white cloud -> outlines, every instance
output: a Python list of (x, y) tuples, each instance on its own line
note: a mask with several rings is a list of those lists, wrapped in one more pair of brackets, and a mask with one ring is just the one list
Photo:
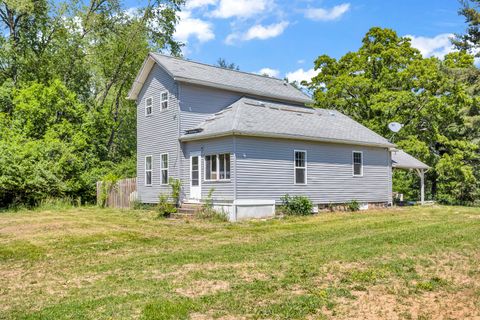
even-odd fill
[(450, 38), (455, 35), (446, 33), (444, 34), (440, 34), (434, 37), (427, 37), (408, 35), (404, 36), (411, 39), (412, 47), (417, 48), (421, 53), (425, 57), (436, 56), (434, 57), (443, 58), (447, 54), (455, 50), (455, 49), (450, 40)]
[(242, 18), (248, 18), (263, 12), (272, 7), (273, 3), (271, 0), (220, 0), (220, 3), (216, 9), (212, 12), (212, 16), (219, 18), (229, 18), (233, 17)]
[(286, 28), (289, 24), (287, 21), (282, 22), (265, 26), (261, 25), (254, 25), (245, 33), (244, 40), (260, 39), (263, 40), (270, 38), (276, 37), (283, 33)]
[(263, 40), (276, 37), (282, 34), (289, 24), (288, 22), (285, 21), (265, 26), (258, 24), (251, 27), (244, 33), (232, 33), (228, 35), (225, 41), (228, 44), (233, 44), (237, 41), (247, 41), (256, 39)]
[(185, 43), (192, 37), (196, 38), (200, 42), (206, 42), (211, 40), (215, 38), (212, 24), (206, 21), (197, 18), (193, 18), (188, 10), (178, 13), (180, 20), (176, 28), (174, 35), (175, 39)]
[(257, 73), (261, 75), (267, 75), (271, 77), (276, 77), (276, 78), (280, 75), (280, 71), (278, 69), (274, 69), (266, 67), (261, 69), (260, 69)]
[(300, 83), (305, 80), (306, 81), (311, 81), (311, 79), (317, 75), (319, 71), (314, 70), (313, 68), (308, 70), (303, 70), (305, 69), (301, 68), (297, 70), (292, 72), (287, 73), (286, 76), (290, 82), (296, 81)]
[(305, 11), (305, 16), (306, 18), (318, 21), (330, 21), (338, 19), (350, 9), (350, 3), (346, 3), (335, 6), (331, 9), (317, 8), (310, 8)]
[(218, 0), (187, 0), (185, 4), (185, 7), (189, 10), (197, 8), (205, 7), (211, 5), (216, 5), (218, 2)]
[(301, 59), (297, 60), (297, 63), (300, 64), (304, 64), (305, 62), (305, 60), (304, 59)]

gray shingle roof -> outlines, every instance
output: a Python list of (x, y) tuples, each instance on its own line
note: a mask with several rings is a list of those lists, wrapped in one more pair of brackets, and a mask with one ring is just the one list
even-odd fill
[(150, 55), (155, 61), (166, 69), (176, 81), (194, 83), (219, 88), (245, 93), (257, 96), (267, 97), (301, 103), (308, 103), (312, 102), (311, 98), (301, 91), (280, 79), (249, 73), (222, 68), (172, 57), (155, 53), (150, 53)]
[(181, 137), (181, 141), (194, 140), (234, 134), (241, 135), (272, 137), (331, 142), (388, 147), (395, 146), (384, 138), (350, 118), (334, 110), (304, 108), (279, 103), (263, 102), (244, 97), (191, 130), (186, 131)]
[(411, 169), (429, 169), (430, 167), (424, 163), (407, 153), (402, 150), (399, 150), (392, 152), (392, 167), (396, 168)]

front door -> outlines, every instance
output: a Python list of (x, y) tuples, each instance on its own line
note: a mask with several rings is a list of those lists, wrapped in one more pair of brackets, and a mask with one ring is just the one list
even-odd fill
[(198, 202), (201, 200), (201, 157), (200, 152), (195, 152), (190, 154), (190, 196), (188, 200)]

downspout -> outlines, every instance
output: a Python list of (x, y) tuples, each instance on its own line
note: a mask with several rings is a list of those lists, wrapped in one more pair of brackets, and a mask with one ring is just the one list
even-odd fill
[[(181, 101), (180, 96), (180, 84), (176, 81), (177, 97), (177, 149), (177, 157), (178, 169), (177, 167), (178, 177), (179, 181), (182, 182), (181, 169), (182, 165), (181, 152), (182, 142), (178, 139), (180, 138), (181, 118), (181, 110), (180, 105)], [(180, 202), (182, 202), (182, 198), (183, 188), (182, 186), (180, 193)]]
[(234, 220), (237, 221), (237, 209), (236, 205), (237, 195), (237, 158), (236, 141), (236, 137), (237, 136), (233, 135), (233, 155), (234, 153), (233, 162), (234, 184), (234, 188), (233, 205), (233, 212)]
[(239, 118), (238, 114), (239, 110), (239, 106), (236, 106), (233, 122), (232, 127), (233, 141), (234, 163), (234, 200), (233, 198), (234, 221), (237, 221), (237, 208), (236, 204), (237, 196), (237, 148), (236, 137), (235, 133), (238, 125)]

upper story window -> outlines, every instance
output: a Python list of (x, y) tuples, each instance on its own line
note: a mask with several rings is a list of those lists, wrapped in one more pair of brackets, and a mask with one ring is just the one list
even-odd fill
[(353, 157), (352, 155), (353, 161), (353, 176), (363, 176), (363, 153), (360, 151), (353, 151)]
[(151, 186), (152, 184), (152, 156), (146, 156), (145, 159), (145, 186)]
[(205, 180), (230, 180), (230, 154), (228, 153), (223, 154), (209, 155), (205, 156)]
[(166, 110), (168, 107), (168, 91), (163, 91), (161, 94), (161, 110)]
[(297, 184), (307, 184), (306, 159), (306, 155), (307, 157), (306, 151), (296, 150), (294, 152), (294, 183)]
[(161, 155), (161, 184), (164, 185), (168, 184), (169, 177), (168, 166), (169, 168), (168, 159), (168, 153), (165, 153)]
[(149, 97), (145, 99), (145, 115), (147, 116), (151, 115), (153, 110), (152, 107), (153, 103), (153, 99), (150, 97)]

